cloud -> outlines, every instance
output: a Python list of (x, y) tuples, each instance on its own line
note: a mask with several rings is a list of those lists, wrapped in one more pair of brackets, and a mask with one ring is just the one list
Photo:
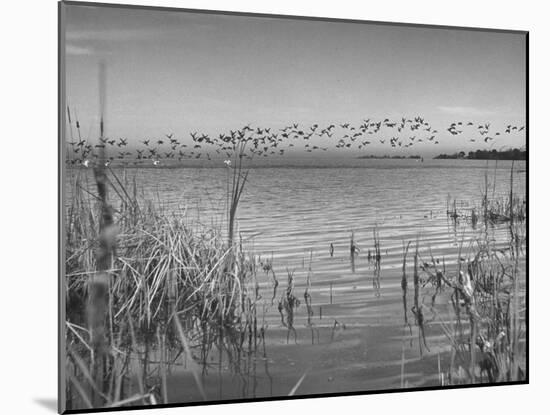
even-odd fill
[(99, 30), (67, 30), (66, 35), (66, 39), (70, 41), (103, 41), (107, 42), (137, 40), (145, 39), (151, 36), (154, 32), (144, 29), (111, 29)]
[(94, 53), (92, 49), (88, 47), (83, 47), (68, 43), (66, 45), (65, 51), (67, 55), (80, 56), (88, 56), (93, 54)]
[(467, 106), (439, 106), (438, 109), (440, 111), (447, 114), (458, 115), (483, 116), (488, 115), (493, 115), (497, 113), (495, 111)]

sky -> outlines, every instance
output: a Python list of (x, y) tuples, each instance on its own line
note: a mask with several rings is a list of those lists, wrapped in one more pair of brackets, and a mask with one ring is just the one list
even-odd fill
[[(107, 136), (127, 138), (130, 144), (171, 133), (184, 142), (192, 142), (188, 132), (196, 131), (217, 134), (246, 125), (279, 128), (295, 123), (307, 126), (318, 122), (321, 126), (348, 122), (356, 126), (368, 118), (376, 120), (421, 116), (439, 131), (439, 146), (427, 143), (405, 150), (394, 150), (376, 140), (364, 151), (350, 150), (350, 154), (435, 154), (489, 147), (483, 141), (469, 142), (476, 132), (452, 136), (445, 131), (451, 122), (491, 123), (491, 131), (503, 131), (505, 125), (525, 125), (526, 58), (524, 34), (357, 23), (334, 22), (135, 9), (67, 5), (66, 9), (65, 46), (66, 100), (74, 116), (79, 118), (83, 136), (97, 137), (99, 129), (98, 65), (105, 61), (107, 83), (105, 124)], [(491, 143), (494, 148), (520, 147), (526, 144), (522, 134), (501, 134)], [(330, 141), (315, 138), (321, 145)], [(390, 131), (379, 138), (392, 136)]]

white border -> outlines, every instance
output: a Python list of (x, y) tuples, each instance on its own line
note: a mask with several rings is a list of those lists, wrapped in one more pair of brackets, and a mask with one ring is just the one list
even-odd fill
[[(2, 340), (3, 371), (1, 413), (53, 413), (43, 402), (55, 403), (57, 383), (57, 147), (57, 5), (55, 0), (12, 0), (2, 5), (2, 64), (2, 120), (0, 130), (1, 204), (3, 223), (0, 238), (2, 248), (1, 296)], [(526, 30), (530, 30), (530, 122), (530, 213), (531, 353), (531, 385), (522, 386), (363, 396), (156, 410), (148, 413), (230, 414), (335, 413), (342, 411), (369, 413), (404, 413), (409, 414), (442, 411), (446, 414), (483, 413), (518, 413), (547, 406), (549, 370), (548, 357), (550, 342), (546, 293), (550, 292), (544, 258), (549, 214), (544, 158), (549, 152), (546, 122), (549, 117), (544, 101), (548, 94), (549, 57), (549, 32), (544, 2), (462, 0), (453, 2), (392, 0), (376, 1), (371, 3), (343, 0), (323, 3), (303, 0), (231, 1), (214, 0), (190, 1), (133, 0), (121, 3), (371, 20)]]

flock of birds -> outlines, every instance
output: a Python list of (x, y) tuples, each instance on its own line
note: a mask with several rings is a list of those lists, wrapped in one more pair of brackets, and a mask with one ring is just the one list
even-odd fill
[[(162, 138), (141, 140), (141, 148), (131, 149), (127, 139), (100, 138), (96, 145), (81, 137), (79, 121), (75, 121), (79, 139), (73, 137), (72, 123), (70, 127), (71, 137), (68, 161), (72, 164), (81, 164), (87, 167), (98, 158), (98, 150), (105, 149), (109, 156), (105, 163), (107, 165), (116, 160), (138, 164), (150, 162), (157, 166), (164, 160), (205, 159), (210, 161), (214, 157), (232, 158), (238, 145), (244, 144), (243, 158), (251, 159), (256, 156), (265, 157), (284, 154), (294, 147), (303, 144), (303, 150), (308, 153), (328, 151), (331, 146), (337, 149), (367, 149), (370, 145), (378, 142), (383, 145), (388, 145), (392, 148), (406, 149), (423, 143), (436, 145), (440, 143), (438, 130), (422, 117), (418, 116), (413, 118), (402, 118), (398, 120), (385, 119), (377, 121), (369, 118), (354, 126), (349, 123), (333, 124), (321, 127), (318, 123), (306, 126), (294, 123), (277, 130), (269, 128), (251, 127), (250, 125), (215, 136), (194, 132), (190, 133), (191, 141), (186, 143), (174, 137), (174, 133), (166, 134)], [(502, 134), (513, 134), (522, 132), (525, 127), (508, 124), (503, 131), (491, 131), (491, 123), (475, 124), (470, 121), (457, 121), (450, 124), (446, 131), (453, 137), (464, 136), (471, 142), (479, 141), (488, 144)], [(310, 139), (319, 137), (314, 144)]]

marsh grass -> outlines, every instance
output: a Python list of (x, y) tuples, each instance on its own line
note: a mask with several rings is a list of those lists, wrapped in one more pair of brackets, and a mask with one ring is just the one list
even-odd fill
[(444, 272), (438, 269), (434, 262), (423, 267), (427, 284), (442, 281), (446, 288), (450, 290), (449, 319), (442, 318), (443, 312), (435, 306), (430, 307), (449, 341), (452, 349), (452, 360), (443, 379), (444, 384), (517, 381), (525, 379), (525, 301), (523, 279), (518, 266), (520, 258), (519, 246), (524, 240), (506, 249), (497, 249), (491, 241), (479, 240), (472, 255), (465, 262), (459, 259), (455, 270)]
[(294, 336), (295, 344), (297, 341), (297, 332), (294, 326), (295, 310), (297, 310), (300, 304), (300, 300), (295, 296), (294, 281), (294, 270), (287, 270), (287, 289), (282, 293), (281, 298), (278, 304), (278, 310), (280, 314), (282, 325), (287, 328), (287, 344), (289, 341), (291, 331)]
[[(484, 223), (484, 231), (466, 247), (464, 239), (460, 242), (456, 258), (456, 266), (434, 257), (429, 246), (425, 259), (419, 252), (419, 241), (417, 237), (414, 261), (414, 303), (412, 310), (418, 330), (420, 355), (429, 343), (425, 334), (426, 328), (440, 327), (448, 341), (449, 360), (446, 366), (438, 353), (438, 374), (441, 385), (507, 382), (524, 380), (526, 376), (526, 354), (525, 289), (526, 275), (520, 271), (526, 248), (526, 199), (514, 194), (514, 163), (511, 165), (508, 196), (495, 197), (496, 179), (496, 165), (492, 186), (489, 179), (489, 169), (485, 169), (480, 204), (461, 206), (456, 200), (447, 199), (447, 214), (455, 223), (462, 219), (468, 219), (474, 228), (479, 220)], [(407, 323), (407, 257), (410, 241), (403, 249), (402, 288), (405, 326)], [(507, 225), (508, 244), (503, 247), (488, 233), (488, 225)], [(432, 313), (430, 320), (425, 317), (427, 313)], [(429, 303), (424, 301), (425, 297), (431, 298)]]
[(511, 162), (509, 186), (508, 194), (502, 195), (496, 195), (496, 163), (492, 183), (489, 177), (489, 168), (488, 163), (484, 172), (480, 202), (472, 206), (468, 203), (460, 202), (448, 196), (446, 212), (448, 217), (455, 223), (461, 220), (468, 222), (475, 228), (480, 220), (487, 226), (497, 224), (519, 222), (525, 221), (527, 217), (527, 202), (525, 196), (514, 194), (514, 161)]
[(277, 289), (279, 285), (279, 282), (276, 276), (273, 266), (273, 253), (270, 259), (261, 260), (261, 257), (258, 258), (262, 269), (266, 274), (266, 277), (269, 277), (270, 273), (272, 277), (273, 291), (271, 299), (271, 306), (273, 306), (275, 299), (277, 295)]
[(232, 169), (231, 190), (228, 194), (230, 197), (230, 201), (228, 205), (228, 245), (233, 246), (235, 220), (239, 203), (248, 178), (249, 170), (243, 165), (243, 161), (247, 145), (247, 141), (244, 136), (239, 134), (233, 145), (233, 154), (234, 168)]
[[(432, 322), (442, 329), (450, 345), (450, 361), (447, 368), (440, 369), (439, 378), (442, 385), (470, 383), (523, 381), (526, 377), (525, 274), (520, 271), (520, 263), (525, 255), (526, 242), (525, 205), (513, 193), (513, 167), (510, 174), (510, 191), (506, 204), (488, 199), (488, 183), (486, 178), (482, 198), (482, 209), (478, 214), (486, 221), (494, 221), (496, 215), (506, 215), (501, 222), (507, 224), (509, 237), (507, 246), (500, 245), (484, 231), (465, 249), (463, 240), (460, 244), (455, 267), (446, 265), (444, 261), (435, 260), (431, 253), (424, 261), (419, 261), (418, 242), (415, 256), (414, 273), (415, 289), (413, 310), (420, 335), (423, 331), (419, 317), (423, 316), (423, 309), (432, 313)], [(404, 248), (403, 271), (403, 302), (406, 317), (406, 262), (407, 250)], [(431, 299), (431, 305), (424, 304), (423, 297), (429, 295)], [(427, 347), (426, 337), (419, 341), (422, 353), (422, 343)], [(451, 212), (456, 210), (454, 203)]]
[[(111, 170), (104, 170), (102, 178), (114, 195), (108, 239), (105, 239), (105, 213), (106, 199), (89, 190), (88, 175), (79, 170), (72, 184), (72, 197), (66, 209), (66, 237), (67, 373), (68, 409), (115, 406), (169, 401), (167, 379), (174, 367), (184, 365), (193, 373), (195, 387), (203, 398), (207, 399), (201, 378), (209, 370), (208, 357), (216, 350), (220, 366), (225, 358), (233, 371), (240, 371), (245, 357), (256, 351), (259, 333), (256, 304), (259, 300), (255, 255), (244, 252), (242, 243), (234, 244), (223, 237), (221, 229), (206, 228), (188, 223), (184, 216), (168, 215), (152, 202), (138, 202), (136, 180), (129, 180), (123, 172), (122, 177)], [(86, 304), (98, 304), (90, 288), (90, 281), (97, 280), (98, 275), (107, 275), (105, 289), (101, 293), (102, 310), (85, 313)], [(99, 360), (94, 336), (98, 333), (97, 326), (103, 329), (103, 361)], [(86, 319), (91, 315), (98, 317), (92, 326)]]

